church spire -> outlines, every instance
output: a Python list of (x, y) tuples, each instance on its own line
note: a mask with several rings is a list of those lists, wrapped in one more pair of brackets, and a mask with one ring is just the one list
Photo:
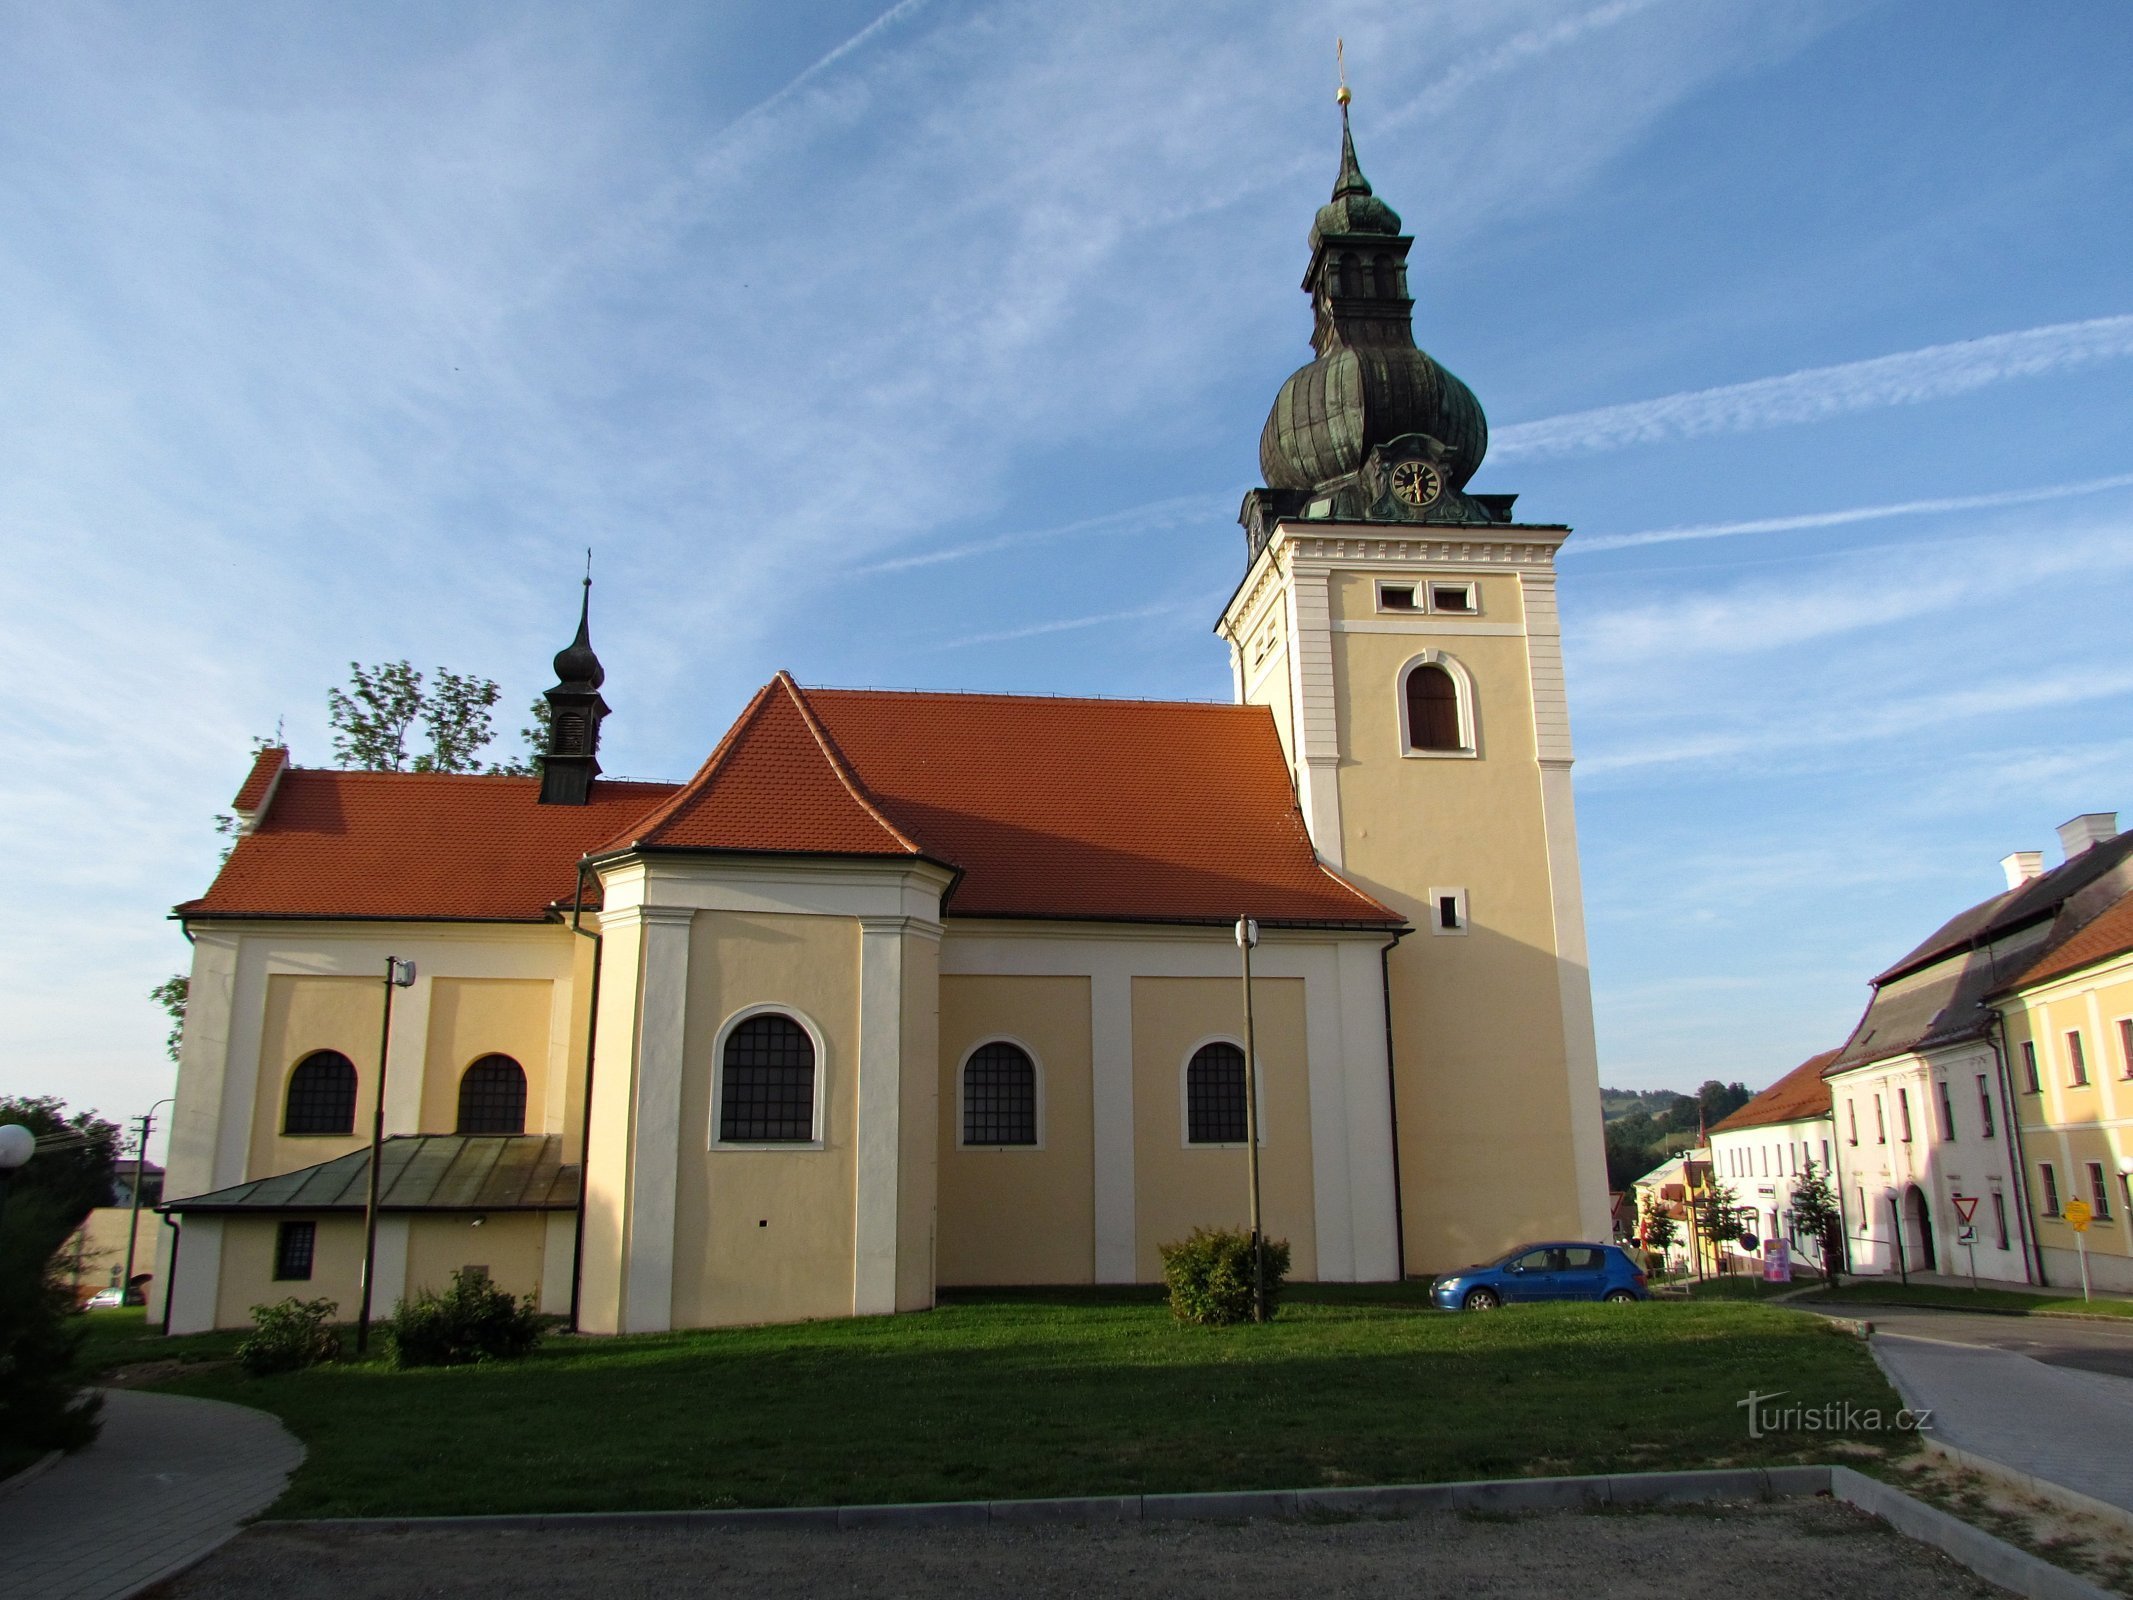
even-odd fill
[(600, 773), (597, 750), (601, 721), (610, 709), (598, 693), (606, 676), (589, 638), (590, 558), (589, 550), (579, 624), (574, 640), (553, 658), (558, 682), (543, 695), (550, 709), (548, 747), (541, 763), (541, 804), (582, 805), (588, 802), (593, 779)]

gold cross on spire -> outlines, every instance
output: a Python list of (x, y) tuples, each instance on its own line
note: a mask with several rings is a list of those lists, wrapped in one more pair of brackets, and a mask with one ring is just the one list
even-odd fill
[(1346, 81), (1345, 72), (1344, 40), (1337, 36), (1336, 45), (1337, 67), (1339, 82), (1336, 94), (1337, 103), (1345, 109), (1351, 101), (1351, 93)]

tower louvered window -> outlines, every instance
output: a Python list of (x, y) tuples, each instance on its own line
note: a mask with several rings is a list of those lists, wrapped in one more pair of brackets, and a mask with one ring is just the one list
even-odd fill
[(486, 1137), (524, 1134), (528, 1082), (522, 1066), (508, 1055), (490, 1054), (477, 1059), (463, 1074), (459, 1091), (456, 1133)]
[(1405, 687), (1410, 747), (1418, 750), (1455, 751), (1462, 749), (1457, 687), (1450, 672), (1441, 666), (1425, 663), (1414, 668), (1408, 675)]
[(296, 1066), (289, 1079), (283, 1128), (284, 1134), (349, 1134), (353, 1131), (357, 1090), (356, 1069), (345, 1055), (326, 1049), (306, 1056)]
[(1202, 1046), (1191, 1059), (1186, 1070), (1188, 1143), (1242, 1144), (1247, 1140), (1247, 1126), (1245, 1058), (1241, 1049), (1224, 1041)]
[(1005, 1041), (992, 1041), (972, 1053), (964, 1068), (963, 1099), (963, 1143), (975, 1146), (1031, 1146), (1037, 1143), (1036, 1068), (1032, 1059), (1022, 1048)]
[(729, 1142), (810, 1142), (814, 1136), (815, 1051), (807, 1031), (787, 1015), (768, 1013), (744, 1019), (729, 1035), (723, 1052), (719, 1139)]

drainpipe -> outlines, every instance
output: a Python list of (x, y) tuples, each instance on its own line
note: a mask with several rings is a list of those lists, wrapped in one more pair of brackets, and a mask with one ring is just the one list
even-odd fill
[(602, 936), (596, 929), (588, 934), (581, 924), (584, 891), (589, 860), (581, 855), (571, 917), (571, 932), (593, 940), (592, 970), (589, 984), (585, 1084), (581, 1125), (581, 1194), (576, 1210), (569, 1321), (571, 1332), (579, 1332), (589, 1168), (590, 1128), (593, 1105), (594, 1056), (597, 1037), (597, 1020), (604, 945)]
[(1390, 990), (1389, 961), (1390, 952), (1404, 935), (1396, 934), (1381, 950), (1381, 992), (1383, 996), (1388, 1079), (1388, 1104), (1392, 1145), (1392, 1178), (1395, 1232), (1397, 1280), (1404, 1282), (1408, 1273), (1404, 1243), (1404, 1207), (1400, 1159), (1393, 1019)]
[(2028, 1164), (2022, 1138), (2022, 1120), (2012, 1081), (2011, 1054), (2005, 1043), (2005, 1012), (1993, 1007), (1993, 1021), (1985, 1039), (1995, 1058), (1996, 1076), (2002, 1087), (2002, 1102), (2008, 1133), (2018, 1237), (2021, 1241), (2025, 1264), (2038, 1286), (2050, 1286), (2039, 1242), (2031, 1226), (2032, 1216), (2027, 1185)]

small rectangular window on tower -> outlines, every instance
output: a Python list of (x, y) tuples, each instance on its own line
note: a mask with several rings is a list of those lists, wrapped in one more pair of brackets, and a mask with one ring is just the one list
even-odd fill
[(1437, 613), (1472, 614), (1478, 610), (1474, 585), (1463, 584), (1431, 584), (1430, 589), (1430, 609)]
[(1420, 609), (1416, 602), (1416, 588), (1410, 584), (1380, 584), (1378, 591), (1378, 601), (1380, 610), (1410, 612)]
[(1464, 888), (1434, 887), (1429, 890), (1429, 900), (1431, 907), (1431, 931), (1438, 934), (1465, 934), (1468, 930), (1467, 894)]

